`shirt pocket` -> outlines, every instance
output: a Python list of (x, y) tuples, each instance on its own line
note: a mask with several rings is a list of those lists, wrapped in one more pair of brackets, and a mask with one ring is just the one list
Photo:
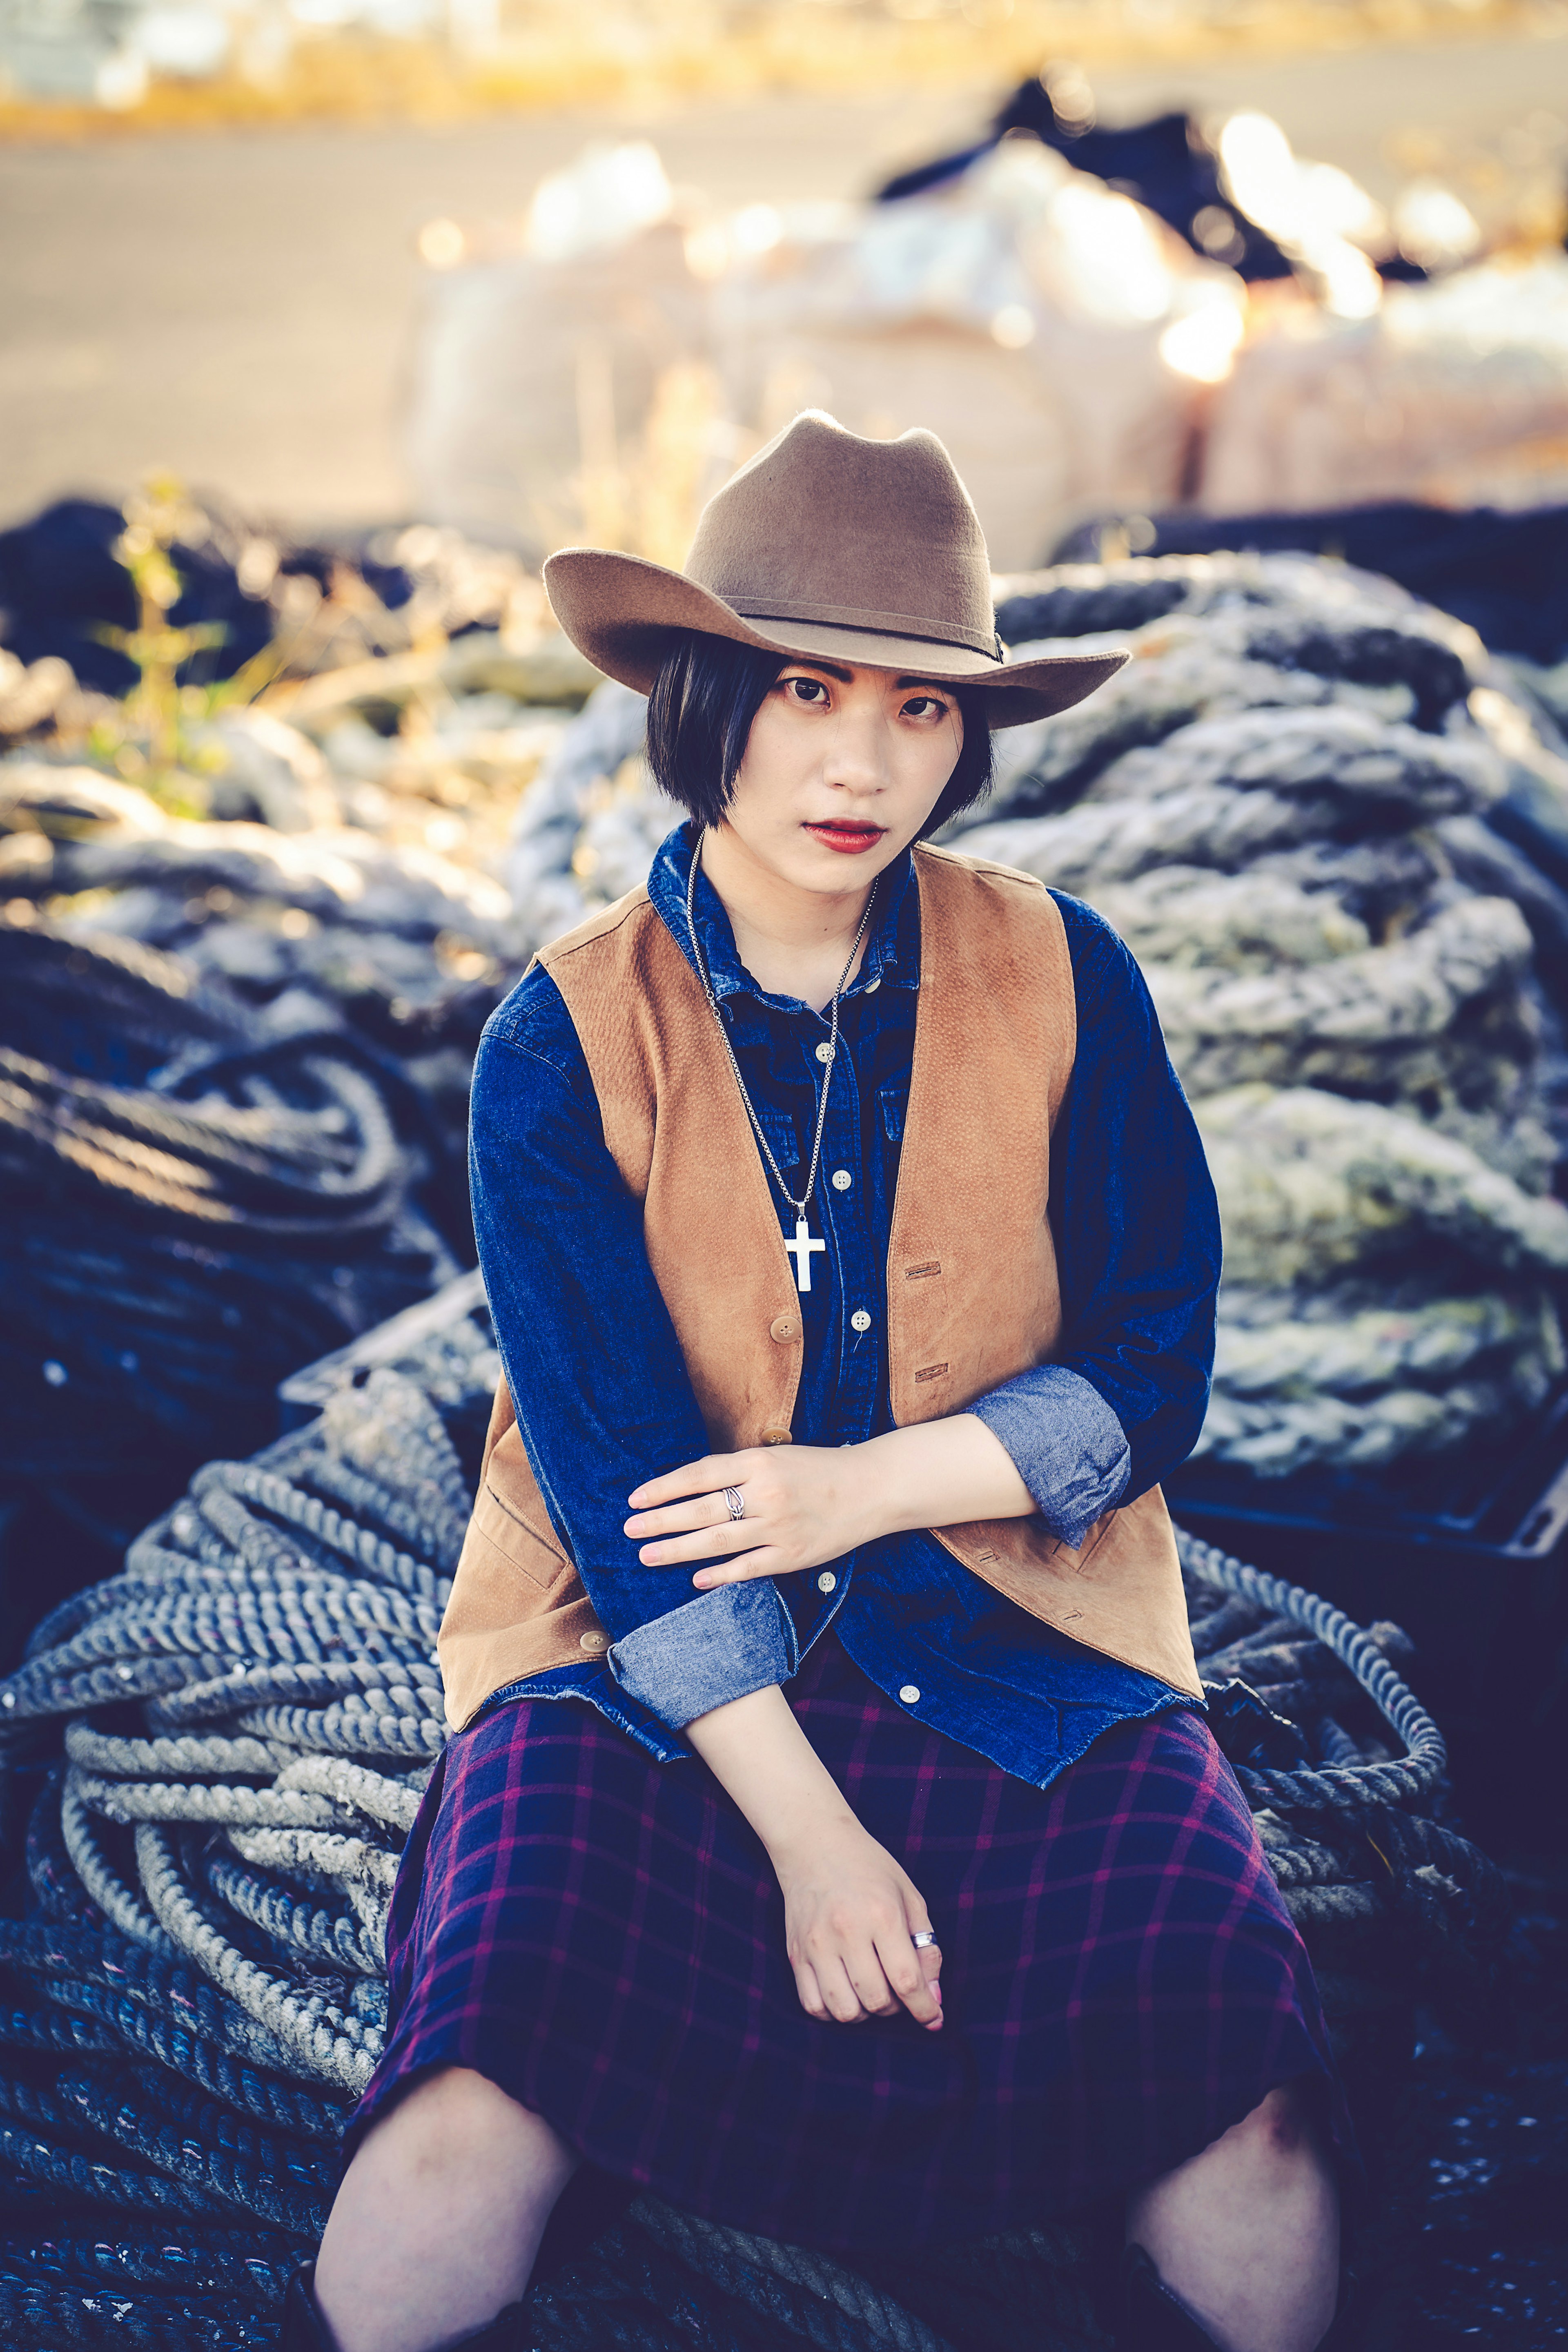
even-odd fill
[[(782, 1108), (768, 1100), (753, 1101), (752, 1107), (757, 1123), (779, 1170), (787, 1171), (802, 1166), (800, 1143), (793, 1120)], [(759, 1153), (766, 1168), (766, 1156)]]
[(907, 1109), (908, 1078), (887, 1079), (879, 1088), (877, 1095), (878, 1123), (883, 1140), (895, 1149), (902, 1145)]

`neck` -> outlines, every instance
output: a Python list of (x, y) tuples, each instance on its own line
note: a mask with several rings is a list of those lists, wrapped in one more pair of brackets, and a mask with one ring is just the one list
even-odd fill
[(831, 894), (804, 890), (762, 864), (727, 824), (705, 832), (701, 848), (702, 871), (717, 894), (728, 918), (741, 961), (765, 992), (794, 996), (819, 1011), (827, 1006), (843, 973), (846, 985), (864, 955), (863, 940), (847, 974), (844, 970), (874, 883)]

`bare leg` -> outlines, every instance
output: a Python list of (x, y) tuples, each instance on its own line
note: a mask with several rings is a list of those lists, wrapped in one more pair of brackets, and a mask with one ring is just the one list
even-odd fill
[(1194, 2314), (1225, 2352), (1314, 2352), (1335, 2315), (1339, 2261), (1339, 2217), (1336, 2187), (1298, 2098), (1289, 2085), (1273, 2090), (1255, 2110), (1194, 2158), (1134, 2194), (1129, 2202), (1126, 2236), (1152, 2257), (1165, 2284)]
[(423, 2079), (370, 2131), (348, 2169), (328, 2221), (314, 2276), (317, 2305), (340, 2352), (442, 2352), (478, 2330), (525, 2293), (546, 2221), (579, 2160), (549, 2126), (476, 2072), (453, 2067)]

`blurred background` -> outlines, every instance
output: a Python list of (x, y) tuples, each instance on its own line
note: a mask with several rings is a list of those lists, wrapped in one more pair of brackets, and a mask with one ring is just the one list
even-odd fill
[[(716, 467), (806, 392), (894, 430), (934, 395), (962, 410), (976, 369), (1031, 457), (1027, 505), (987, 515), (1006, 568), (1042, 560), (1063, 520), (1100, 500), (1314, 505), (1386, 492), (1537, 504), (1566, 464), (1547, 381), (1563, 313), (1554, 273), (1519, 275), (1561, 245), (1568, 132), (1568, 8), (1469, 0), (1109, 0), (1082, 7), (1030, 0), (640, 0), (591, 9), (536, 0), (218, 3), (214, 0), (5, 0), (0, 14), (0, 261), (6, 327), (0, 374), (1, 510), (14, 518), (65, 489), (120, 493), (154, 465), (292, 529), (448, 520), (529, 551), (575, 521), (566, 473), (602, 467), (611, 422), (622, 459), (645, 426), (646, 394), (561, 395), (559, 375), (624, 373), (616, 331), (643, 341), (643, 363), (706, 362), (704, 453)], [(901, 170), (975, 150), (1002, 112), (1028, 143), (976, 183), (939, 255), (855, 209)], [(1432, 415), (1368, 425), (1343, 366), (1426, 412), (1410, 370), (1469, 346), (1473, 373)], [(924, 333), (914, 354), (840, 353), (837, 376), (817, 342), (868, 322)], [(1062, 410), (1062, 376), (1115, 375), (1122, 415), (1093, 430)], [(1445, 302), (1396, 300), (1367, 349), (1385, 293), (1495, 261), (1512, 275), (1458, 281)], [(1348, 411), (1331, 443), (1280, 412), (1313, 404), (1303, 368)], [(1521, 353), (1508, 383), (1474, 380), (1476, 340)], [(636, 281), (659, 335), (638, 337), (625, 311)], [(586, 417), (587, 451), (562, 442), (565, 409)], [(583, 356), (579, 330), (596, 310), (604, 348)], [(1063, 331), (1084, 346), (1066, 371), (1051, 356)], [(1041, 142), (1084, 177), (1045, 172)], [(1247, 392), (1209, 412), (1240, 365)], [(1315, 364), (1300, 354), (1309, 326), (1327, 346)], [(1090, 203), (1111, 188), (1149, 209)], [(1006, 103), (1045, 64), (1045, 86)]]
[[(465, 1176), (467, 1084), (479, 1030), (539, 944), (638, 882), (675, 814), (646, 777), (640, 698), (597, 676), (555, 630), (538, 580), (550, 548), (583, 538), (680, 564), (703, 499), (802, 406), (874, 436), (934, 426), (977, 499), (1010, 644), (1125, 643), (1135, 659), (1081, 711), (1001, 737), (996, 790), (956, 838), (1091, 899), (1139, 955), (1214, 1166), (1228, 1246), (1212, 1411), (1171, 1498), (1181, 1523), (1372, 1627), (1354, 1674), (1274, 1601), (1190, 1587), (1206, 1672), (1250, 1679), (1273, 1710), (1251, 1764), (1377, 1772), (1409, 1742), (1385, 1704), (1396, 1665), (1442, 1719), (1454, 1778), (1293, 1849), (1291, 1889), (1385, 2170), (1364, 2349), (1475, 2338), (1529, 2352), (1568, 2333), (1568, 1917), (1560, 1790), (1568, 1640), (1568, 0), (0, 0), (0, 1842), (26, 1869), (0, 1906), (0, 1967), (25, 1974), (39, 1919), (211, 1957), (212, 1923), (275, 1975), (266, 2026), (337, 2000), (330, 2063), (300, 2024), (288, 2067), (348, 2095), (375, 2032), (392, 1824), (443, 1738), (428, 1642), (461, 1538), (497, 1364), (475, 1266)], [(99, 2342), (82, 2311), (107, 2252), (16, 2252), (44, 2194), (199, 2217), (225, 2199), (309, 2242), (319, 2210), (205, 2172), (134, 2104), (166, 2080), (126, 2026), (141, 2087), (57, 2072), (76, 2042), (16, 2010), (0, 2069), (0, 2330), (44, 2346)], [(315, 1815), (371, 1856), (350, 1917), (320, 1869), (202, 1824), (305, 1821), (320, 1752), (377, 1761)], [(168, 2344), (268, 2342), (281, 2281), (256, 2258), (231, 2310), (216, 2238), (200, 2253), (218, 2336), (163, 2316)], [(157, 2301), (178, 2248), (113, 2252)], [(295, 1573), (337, 1579), (319, 1624), (294, 1608)], [(1509, 1904), (1455, 1820), (1503, 1854)], [(190, 1622), (137, 1580), (191, 1581)], [(191, 1721), (229, 1726), (208, 1741), (141, 1740)], [(288, 1755), (306, 1779), (233, 1795)], [(123, 1739), (87, 1723), (109, 1694)]]

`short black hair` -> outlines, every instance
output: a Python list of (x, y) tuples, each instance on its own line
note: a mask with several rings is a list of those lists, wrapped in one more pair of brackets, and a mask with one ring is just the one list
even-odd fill
[[(721, 823), (732, 795), (755, 717), (789, 657), (716, 635), (687, 632), (664, 658), (649, 697), (645, 749), (649, 766), (661, 789), (705, 826)], [(992, 771), (991, 736), (982, 691), (956, 684), (944, 688), (954, 695), (963, 720), (963, 741), (955, 767), (921, 833), (925, 836), (981, 799), (990, 788)]]

